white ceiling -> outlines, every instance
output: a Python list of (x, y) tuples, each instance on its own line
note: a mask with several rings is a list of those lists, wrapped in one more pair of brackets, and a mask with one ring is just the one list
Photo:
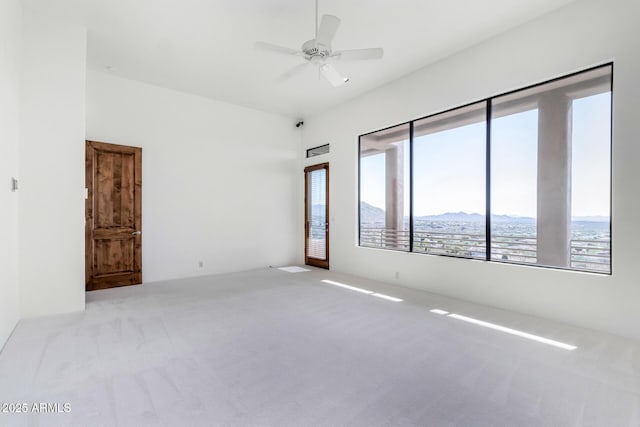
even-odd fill
[(314, 0), (24, 0), (27, 5), (50, 14), (62, 14), (81, 21), (88, 28), (88, 68), (104, 71), (107, 66), (114, 67), (116, 75), (249, 107), (296, 117), (302, 117), (329, 108), (465, 48), (569, 3), (575, 0), (320, 0), (320, 15), (327, 13), (341, 17), (342, 23), (333, 42), (334, 50), (382, 46), (385, 52), (383, 60), (341, 63), (335, 66), (352, 81), (335, 89), (319, 77), (313, 67), (283, 83), (276, 78), (299, 63), (300, 59), (253, 50), (254, 41), (265, 41), (297, 49), (305, 41), (314, 37)]

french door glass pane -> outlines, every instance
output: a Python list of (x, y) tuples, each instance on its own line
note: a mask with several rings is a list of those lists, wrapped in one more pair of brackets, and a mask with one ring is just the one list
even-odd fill
[(326, 210), (326, 169), (318, 169), (309, 172), (308, 188), (309, 200), (308, 213), (309, 217), (307, 218), (309, 225), (308, 248), (308, 256), (315, 259), (326, 260), (327, 255), (326, 246), (326, 229), (327, 225)]

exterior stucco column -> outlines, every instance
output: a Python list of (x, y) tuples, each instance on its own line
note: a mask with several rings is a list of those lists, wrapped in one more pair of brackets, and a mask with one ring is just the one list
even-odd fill
[(571, 174), (572, 152), (571, 146), (572, 132), (572, 101), (563, 94), (551, 92), (542, 96), (538, 105), (538, 132), (537, 195), (537, 263), (544, 265), (566, 267), (570, 267), (571, 217)]
[(385, 167), (386, 177), (385, 198), (386, 202), (385, 211), (385, 228), (392, 231), (388, 234), (387, 245), (396, 247), (399, 243), (395, 231), (401, 231), (404, 227), (404, 149), (402, 144), (395, 144), (385, 151)]

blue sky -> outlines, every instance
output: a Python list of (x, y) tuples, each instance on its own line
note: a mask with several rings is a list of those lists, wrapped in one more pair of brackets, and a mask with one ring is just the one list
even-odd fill
[[(485, 123), (483, 122), (416, 138), (414, 142), (414, 212), (416, 216), (439, 214), (447, 212), (485, 212)], [(610, 92), (573, 101), (572, 156), (572, 216), (608, 216), (610, 207), (609, 183), (610, 169)], [(536, 217), (537, 109), (495, 119), (492, 124), (492, 213)], [(362, 175), (361, 200), (384, 209), (384, 154), (361, 159)], [(408, 215), (408, 142), (405, 142), (405, 180), (406, 184), (405, 205), (405, 214)]]

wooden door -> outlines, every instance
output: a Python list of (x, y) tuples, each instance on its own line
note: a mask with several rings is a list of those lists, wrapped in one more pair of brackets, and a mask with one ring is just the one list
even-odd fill
[(305, 263), (314, 266), (329, 269), (329, 163), (305, 167)]
[(142, 191), (141, 161), (142, 149), (138, 148), (91, 141), (86, 141), (86, 187), (88, 191), (85, 208), (86, 222), (86, 291), (138, 284), (142, 283), (141, 246), (142, 239), (141, 230), (141, 201)]

